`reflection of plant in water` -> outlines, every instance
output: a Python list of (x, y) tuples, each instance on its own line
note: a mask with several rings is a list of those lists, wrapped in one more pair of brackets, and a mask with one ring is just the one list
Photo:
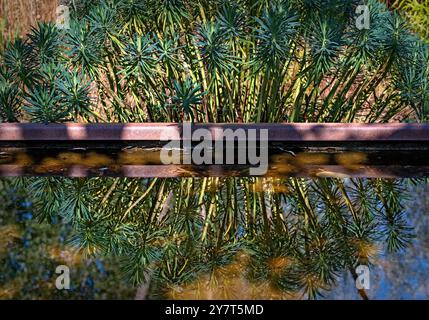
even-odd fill
[(428, 213), (429, 207), (429, 200), (427, 196), (429, 189), (427, 184), (415, 186), (412, 190), (414, 200), (409, 202), (407, 210), (410, 214), (407, 214), (408, 219), (414, 224), (415, 228), (416, 239), (408, 250), (396, 254), (392, 256), (385, 262), (384, 273), (380, 276), (391, 283), (391, 289), (385, 294), (386, 298), (395, 297), (403, 299), (426, 299), (427, 294), (429, 287), (427, 280), (429, 255), (429, 217)]
[[(132, 298), (135, 291), (123, 278), (119, 268), (117, 258), (113, 257), (100, 258), (86, 257), (65, 242), (73, 232), (72, 226), (52, 217), (52, 224), (42, 224), (34, 220), (32, 203), (24, 199), (16, 189), (12, 188), (10, 181), (1, 179), (0, 185), (0, 299), (117, 299)], [(65, 265), (69, 267), (71, 272), (71, 283), (70, 290), (57, 290), (55, 286), (58, 275), (54, 272), (59, 265)]]
[[(52, 25), (39, 24), (26, 39), (8, 43), (0, 59), (0, 120), (8, 122), (25, 119), (35, 122), (96, 121), (118, 122), (175, 121), (194, 119), (199, 122), (333, 122), (348, 121), (385, 122), (392, 119), (409, 119), (425, 121), (428, 110), (428, 46), (412, 34), (401, 16), (386, 9), (385, 5), (376, 0), (369, 0), (371, 28), (360, 30), (356, 27), (355, 7), (362, 2), (357, 0), (301, 1), (268, 1), (250, 0), (234, 2), (225, 0), (157, 1), (73, 0), (71, 30), (61, 31)], [(58, 72), (46, 80), (42, 71), (55, 64)], [(99, 99), (89, 100), (91, 94)]]
[[(60, 216), (74, 226), (75, 234), (71, 243), (89, 254), (118, 256), (122, 258), (124, 271), (134, 283), (140, 284), (151, 281), (152, 296), (186, 297), (185, 289), (198, 295), (198, 289), (209, 290), (214, 297), (224, 297), (221, 292), (242, 292), (249, 297), (256, 297), (250, 293), (254, 287), (265, 288), (265, 297), (305, 297), (314, 298), (333, 287), (340, 272), (348, 269), (355, 277), (355, 267), (362, 264), (371, 265), (380, 250), (396, 251), (404, 249), (413, 238), (412, 229), (405, 219), (402, 204), (405, 192), (402, 181), (349, 179), (271, 179), (261, 180), (249, 178), (159, 179), (76, 179), (36, 178), (21, 180), (21, 184), (35, 203), (41, 220)], [(236, 280), (228, 280), (227, 273), (238, 275)]]

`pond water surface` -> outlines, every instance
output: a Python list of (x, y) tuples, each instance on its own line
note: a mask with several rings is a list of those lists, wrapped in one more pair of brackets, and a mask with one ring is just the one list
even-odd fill
[[(75, 164), (99, 167), (112, 165), (112, 158), (128, 164), (155, 163), (137, 151), (127, 150), (119, 154), (94, 154), (89, 151), (77, 150), (67, 153), (49, 153), (48, 158), (18, 151), (3, 154), (1, 165), (15, 163), (33, 168), (31, 172), (50, 173), (51, 177), (1, 178), (0, 183), (0, 298), (102, 298), (189, 299), (292, 299), (315, 298), (388, 299), (429, 298), (429, 222), (427, 194), (429, 188), (425, 179), (349, 178), (341, 175), (334, 178), (267, 177), (263, 178), (244, 177), (168, 178), (67, 178), (57, 174), (64, 164)], [(292, 154), (279, 154), (286, 159), (293, 156), (294, 166), (328, 164), (334, 159), (350, 171), (377, 158), (363, 153), (328, 155), (322, 153)], [(55, 269), (60, 265), (68, 266), (72, 275), (70, 290), (57, 290)]]

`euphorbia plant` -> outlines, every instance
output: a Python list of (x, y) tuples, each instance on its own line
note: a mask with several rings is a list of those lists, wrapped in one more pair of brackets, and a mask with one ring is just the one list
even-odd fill
[[(396, 252), (404, 249), (412, 242), (414, 231), (406, 217), (404, 205), (409, 193), (405, 181), (370, 179), (284, 179), (227, 178), (179, 179), (109, 179), (103, 178), (81, 179), (32, 178), (20, 180), (17, 186), (34, 205), (34, 213), (41, 220), (61, 220), (70, 224), (74, 231), (70, 244), (92, 256), (113, 256), (120, 259), (124, 273), (131, 282), (137, 284), (152, 283), (154, 296), (171, 298), (207, 277), (211, 282), (202, 281), (194, 297), (201, 291), (216, 290), (218, 280), (227, 277), (232, 288), (236, 277), (246, 279), (247, 285), (257, 288), (268, 288), (277, 293), (277, 298), (289, 296), (315, 298), (334, 288), (341, 272), (351, 272), (355, 278), (355, 266), (376, 264), (380, 252)], [(235, 264), (236, 273), (222, 276), (222, 271), (231, 270)], [(228, 287), (222, 293), (216, 297), (228, 297)], [(260, 289), (260, 297), (269, 297), (267, 292)], [(250, 292), (239, 292), (238, 297), (246, 297)], [(237, 261), (242, 254), (246, 257), (242, 261)], [(364, 298), (365, 291), (359, 291)]]
[[(27, 120), (41, 122), (84, 121), (131, 122), (192, 120), (202, 122), (388, 121), (400, 114), (404, 119), (424, 121), (427, 117), (428, 47), (409, 31), (405, 20), (375, 0), (368, 1), (371, 22), (369, 30), (356, 28), (354, 12), (359, 0), (295, 0), (285, 1), (243, 0), (238, 2), (193, 0), (72, 1), (73, 13), (70, 30), (58, 30), (53, 24), (39, 24), (24, 41), (18, 40), (8, 45), (1, 60), (0, 77), (0, 114), (2, 121)], [(22, 180), (20, 185), (34, 202), (38, 217), (48, 220), (58, 217), (71, 224), (76, 231), (71, 244), (91, 254), (115, 255), (122, 258), (125, 274), (136, 284), (144, 283), (149, 276), (167, 297), (169, 290), (191, 283), (203, 273), (215, 278), (216, 272), (231, 264), (239, 251), (249, 258), (243, 267), (249, 280), (259, 285), (266, 284), (281, 291), (311, 298), (334, 286), (339, 273), (344, 270), (352, 272), (358, 264), (371, 264), (379, 246), (392, 251), (404, 249), (414, 236), (404, 214), (402, 198), (404, 183), (389, 180), (291, 179), (150, 179), (31, 179)]]
[(418, 32), (419, 34), (427, 40), (429, 40), (429, 35), (428, 31), (429, 27), (429, 0), (418, 1), (420, 0), (396, 0), (392, 2), (392, 7), (399, 10), (401, 12), (403, 12), (408, 21), (411, 25), (414, 31)]
[[(428, 107), (428, 46), (410, 31), (406, 21), (398, 14), (387, 10), (385, 5), (375, 0), (368, 0), (370, 29), (359, 28), (356, 22), (355, 8), (362, 1), (278, 0), (274, 1), (246, 0), (236, 2), (195, 0), (108, 0), (86, 1), (73, 1), (71, 29), (59, 30), (53, 25), (39, 24), (24, 41), (19, 40), (8, 45), (1, 60), (1, 71), (11, 76), (2, 77), (2, 88), (8, 83), (8, 90), (2, 90), (1, 108), (2, 121), (26, 120), (47, 122), (68, 121), (87, 121), (132, 122), (193, 120), (200, 122), (336, 122), (348, 121), (383, 122), (393, 120), (425, 121)], [(59, 71), (47, 84), (41, 72), (53, 64)], [(186, 86), (196, 98), (190, 105), (187, 99), (178, 98)], [(62, 97), (57, 102), (46, 101), (49, 94)], [(22, 102), (11, 101), (17, 90)], [(60, 91), (65, 82), (74, 88)], [(52, 114), (44, 114), (43, 107), (52, 110)]]

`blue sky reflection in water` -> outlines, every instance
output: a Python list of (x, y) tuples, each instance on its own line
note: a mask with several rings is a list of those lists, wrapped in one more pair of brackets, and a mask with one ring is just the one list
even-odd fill
[[(420, 185), (409, 187), (410, 197), (406, 204), (407, 217), (415, 230), (416, 237), (413, 241), (411, 246), (401, 252), (393, 254), (384, 253), (380, 254), (379, 263), (375, 264), (371, 270), (372, 274), (371, 283), (372, 289), (368, 291), (373, 299), (429, 299), (429, 218), (428, 214), (429, 208), (429, 200), (427, 197), (429, 190), (428, 184), (422, 183)], [(354, 299), (359, 298), (353, 288), (354, 281), (349, 274), (344, 274), (338, 284), (337, 288), (327, 295), (326, 298), (339, 299)]]
[[(2, 201), (0, 208), (0, 299), (16, 298), (31, 299), (71, 298), (86, 299), (131, 299), (144, 289), (144, 278), (151, 279), (146, 298), (202, 299), (211, 298), (250, 299), (323, 298), (334, 299), (361, 299), (349, 267), (358, 263), (369, 263), (371, 287), (366, 293), (370, 299), (428, 299), (429, 224), (427, 192), (429, 188), (424, 180), (336, 179), (254, 178), (142, 179), (94, 178), (86, 179), (45, 178), (1, 179), (0, 190)], [(60, 264), (70, 265), (72, 272), (72, 289), (66, 293), (55, 289), (55, 267)], [(386, 223), (390, 220), (397, 222), (395, 228), (406, 233), (397, 251), (389, 253)], [(342, 246), (339, 234), (346, 232), (333, 224), (341, 217), (332, 215), (336, 207), (347, 225), (347, 246)], [(389, 216), (394, 210), (403, 212), (398, 216)], [(384, 209), (385, 205), (393, 208), (390, 213)], [(81, 247), (81, 252), (75, 252), (74, 246)], [(205, 287), (203, 295), (197, 287)], [(329, 260), (324, 263), (320, 256)]]

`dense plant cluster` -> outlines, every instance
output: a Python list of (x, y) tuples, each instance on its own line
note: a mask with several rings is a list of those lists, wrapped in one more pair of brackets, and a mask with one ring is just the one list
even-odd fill
[[(28, 121), (45, 123), (70, 121), (93, 122), (150, 122), (154, 121), (243, 122), (384, 122), (392, 120), (426, 121), (429, 109), (429, 47), (410, 32), (404, 19), (375, 0), (366, 1), (370, 8), (370, 29), (357, 29), (355, 10), (360, 0), (240, 0), (235, 2), (220, 0), (73, 0), (71, 28), (63, 31), (51, 24), (38, 24), (27, 37), (8, 44), (0, 59), (0, 122)], [(120, 257), (126, 275), (136, 284), (151, 283), (153, 296), (173, 297), (206, 274), (214, 289), (219, 274), (239, 264), (248, 283), (294, 296), (314, 298), (333, 287), (339, 274), (347, 270), (355, 277), (355, 266), (362, 264), (371, 265), (380, 250), (397, 251), (405, 248), (414, 236), (403, 209), (406, 182), (374, 179), (254, 179), (248, 178), (160, 179), (82, 179), (31, 178), (20, 180), (17, 186), (33, 204), (36, 217), (50, 222), (60, 219), (73, 227), (72, 245), (89, 254)]]
[(119, 257), (125, 275), (135, 284), (151, 283), (154, 296), (171, 297), (202, 277), (207, 276), (211, 284), (203, 283), (201, 290), (214, 290), (224, 269), (236, 264), (239, 256), (246, 256), (237, 266), (237, 279), (243, 277), (258, 288), (259, 298), (271, 296), (261, 288), (265, 287), (284, 294), (313, 298), (334, 287), (338, 277), (344, 271), (353, 273), (357, 265), (374, 263), (379, 253), (397, 251), (405, 248), (413, 238), (413, 232), (404, 214), (404, 201), (406, 197), (406, 187), (404, 181), (320, 179), (316, 180), (284, 179), (206, 178), (202, 179), (118, 179), (77, 179), (33, 178), (20, 180), (30, 200), (34, 202), (34, 212), (40, 220), (60, 219), (71, 224), (75, 232), (70, 243), (91, 255)]
[(0, 120), (10, 122), (27, 120), (37, 122), (83, 121), (134, 122), (192, 120), (202, 122), (332, 122), (347, 121), (384, 122), (393, 119), (398, 120), (425, 121), (428, 110), (429, 51), (427, 46), (409, 31), (405, 20), (398, 14), (387, 10), (385, 5), (375, 0), (367, 1), (370, 11), (370, 29), (357, 29), (355, 9), (360, 0), (274, 0), (209, 1), (205, 0), (79, 0), (71, 3), (73, 16), (70, 30), (59, 30), (51, 24), (41, 24), (33, 29), (27, 38), (9, 44), (0, 60)]
[(427, 40), (429, 40), (429, 32), (428, 34), (429, 26), (429, 0), (397, 0), (393, 2), (393, 7), (403, 12), (405, 16), (412, 26), (413, 30), (414, 30)]
[[(33, 204), (20, 194), (16, 189), (11, 187), (11, 181), (0, 179), (0, 300), (7, 299), (115, 299), (134, 298), (135, 290), (125, 281), (118, 267), (118, 262), (113, 258), (103, 258), (85, 257), (67, 243), (73, 231), (72, 226), (62, 223), (61, 219), (53, 219), (51, 224), (41, 224), (35, 219)], [(56, 280), (59, 275), (55, 272), (58, 265), (66, 265), (70, 268), (71, 274), (70, 290), (56, 290)]]

